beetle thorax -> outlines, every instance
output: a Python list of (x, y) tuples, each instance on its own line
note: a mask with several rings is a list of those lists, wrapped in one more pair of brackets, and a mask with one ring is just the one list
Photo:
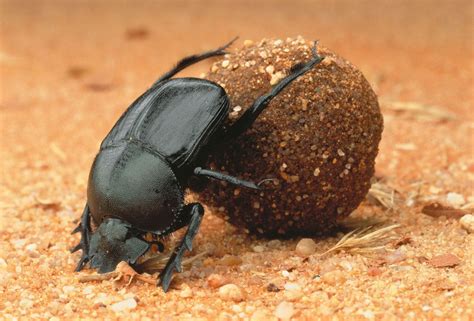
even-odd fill
[(165, 233), (175, 224), (183, 204), (183, 192), (177, 179), (170, 166), (159, 155), (144, 147), (139, 142), (125, 141), (122, 144), (107, 148), (100, 151), (94, 162), (90, 173), (88, 187), (88, 203), (95, 223), (100, 224), (104, 218), (119, 218), (129, 223), (136, 229), (157, 233)]

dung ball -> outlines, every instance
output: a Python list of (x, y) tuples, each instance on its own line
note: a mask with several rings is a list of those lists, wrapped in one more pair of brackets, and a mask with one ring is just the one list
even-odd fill
[[(348, 61), (326, 48), (318, 45), (318, 54), (325, 57), (320, 63), (294, 81), (269, 103), (250, 128), (237, 138), (212, 151), (207, 163), (208, 168), (247, 180), (257, 182), (264, 180), (259, 191), (242, 188), (225, 182), (209, 180), (204, 188), (194, 185), (198, 199), (234, 225), (244, 228), (253, 233), (269, 236), (313, 235), (326, 232), (336, 225), (337, 220), (350, 214), (360, 203), (368, 192), (383, 127), (383, 121), (376, 95), (361, 72)], [(247, 41), (245, 46), (228, 54), (214, 64), (206, 78), (219, 84), (225, 89), (231, 100), (230, 112), (225, 127), (231, 126), (260, 96), (269, 92), (271, 88), (291, 72), (291, 67), (307, 61), (312, 58), (311, 49), (314, 44), (299, 37), (294, 39), (265, 39), (254, 45)]]

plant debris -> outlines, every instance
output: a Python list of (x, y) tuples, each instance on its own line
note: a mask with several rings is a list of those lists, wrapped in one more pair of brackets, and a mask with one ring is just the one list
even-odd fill
[(384, 208), (388, 210), (393, 210), (399, 207), (402, 201), (400, 194), (394, 189), (384, 183), (380, 182), (374, 182), (371, 186), (367, 195), (367, 200), (373, 204), (380, 205)]
[(459, 219), (469, 212), (466, 211), (461, 209), (457, 209), (450, 206), (447, 206), (437, 202), (433, 202), (424, 206), (421, 211), (424, 214), (434, 217), (439, 217), (443, 216), (448, 218)]
[(393, 111), (407, 115), (410, 118), (421, 121), (449, 121), (457, 119), (457, 116), (443, 108), (436, 106), (423, 104), (416, 102), (387, 101), (381, 101), (381, 105), (387, 109)]
[(458, 265), (462, 262), (461, 261), (456, 255), (450, 253), (446, 254), (440, 255), (434, 257), (430, 260), (427, 262), (434, 267), (440, 268), (447, 267), (453, 267)]
[(127, 262), (123, 261), (119, 263), (114, 271), (102, 274), (80, 275), (78, 277), (79, 282), (101, 281), (113, 279), (115, 282), (123, 280), (127, 282), (126, 286), (129, 286), (134, 279), (139, 280), (143, 282), (156, 285), (157, 279), (148, 274), (140, 274), (133, 269)]
[(44, 199), (37, 196), (35, 196), (34, 201), (35, 199), (35, 204), (33, 204), (33, 206), (43, 208), (41, 209), (48, 210), (58, 211), (61, 207), (61, 202), (59, 201), (52, 200), (48, 199)]
[[(152, 274), (161, 271), (166, 265), (170, 257), (171, 253), (165, 255), (161, 254), (155, 255), (147, 259), (141, 263), (137, 264), (137, 270), (145, 272)], [(194, 256), (185, 258), (182, 261), (182, 265), (183, 267), (191, 265), (195, 261), (200, 258), (201, 258), (209, 253), (205, 251)]]
[(353, 230), (342, 237), (339, 242), (328, 250), (318, 256), (322, 256), (332, 252), (344, 251), (352, 253), (365, 254), (373, 254), (386, 249), (385, 245), (394, 239), (394, 236), (389, 233), (400, 226), (399, 224), (395, 224), (378, 229), (376, 229), (372, 226), (360, 229)]

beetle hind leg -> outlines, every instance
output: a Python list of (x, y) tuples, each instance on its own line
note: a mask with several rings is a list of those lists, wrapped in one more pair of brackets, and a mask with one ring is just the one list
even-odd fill
[(272, 99), (276, 97), (281, 91), (297, 78), (313, 68), (313, 66), (321, 62), (324, 58), (323, 56), (319, 56), (316, 49), (317, 43), (316, 41), (312, 49), (312, 53), (313, 57), (308, 61), (303, 63), (299, 63), (292, 67), (289, 75), (284, 78), (272, 88), (270, 92), (256, 99), (256, 100), (250, 108), (246, 110), (244, 114), (228, 129), (223, 140), (224, 141), (228, 141), (235, 138), (251, 127), (254, 122), (268, 105)]
[(77, 227), (73, 230), (72, 234), (79, 232), (81, 233), (81, 239), (79, 243), (75, 247), (71, 249), (71, 254), (79, 250), (82, 250), (82, 256), (77, 265), (75, 271), (80, 271), (85, 265), (89, 260), (89, 248), (91, 231), (90, 228), (90, 213), (88, 205), (86, 203), (83, 213), (81, 217), (81, 221)]
[(175, 249), (168, 261), (165, 267), (159, 276), (159, 283), (164, 291), (167, 292), (171, 282), (174, 271), (181, 272), (182, 268), (181, 263), (185, 250), (190, 251), (192, 250), (192, 242), (198, 231), (204, 214), (204, 210), (201, 204), (197, 203), (187, 204), (183, 211), (187, 212), (183, 214), (188, 217), (188, 228), (179, 245)]

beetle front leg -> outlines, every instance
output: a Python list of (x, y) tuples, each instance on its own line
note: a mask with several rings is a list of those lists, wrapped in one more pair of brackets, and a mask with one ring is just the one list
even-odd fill
[(78, 226), (74, 229), (72, 233), (81, 232), (81, 238), (80, 243), (71, 249), (71, 254), (79, 250), (82, 250), (82, 256), (76, 267), (75, 271), (80, 271), (85, 265), (89, 260), (89, 248), (91, 231), (90, 228), (90, 211), (88, 205), (86, 204), (81, 217), (81, 221)]
[(268, 105), (270, 101), (274, 98), (286, 87), (297, 78), (310, 70), (315, 65), (321, 62), (325, 58), (318, 55), (316, 49), (317, 42), (316, 41), (312, 50), (313, 58), (308, 62), (296, 65), (291, 68), (291, 73), (286, 77), (281, 80), (278, 84), (274, 86), (270, 92), (256, 99), (256, 100), (250, 108), (246, 110), (242, 116), (228, 129), (223, 140), (224, 141), (232, 140), (249, 128)]
[(200, 54), (192, 55), (186, 57), (180, 60), (174, 68), (167, 72), (163, 75), (157, 80), (155, 82), (152, 86), (153, 87), (160, 83), (161, 81), (166, 80), (172, 77), (177, 73), (189, 66), (203, 60), (211, 57), (218, 56), (226, 54), (225, 48), (226, 49), (238, 38), (236, 37), (226, 44), (214, 50), (205, 52)]
[[(181, 263), (185, 250), (192, 251), (192, 242), (198, 231), (204, 214), (204, 209), (200, 203), (193, 203), (185, 206), (183, 215), (188, 218), (188, 228), (179, 245), (175, 249), (168, 261), (166, 266), (160, 274), (159, 277), (159, 282), (164, 292), (168, 291), (174, 271), (181, 272), (182, 268)], [(183, 218), (183, 224), (185, 221)]]

